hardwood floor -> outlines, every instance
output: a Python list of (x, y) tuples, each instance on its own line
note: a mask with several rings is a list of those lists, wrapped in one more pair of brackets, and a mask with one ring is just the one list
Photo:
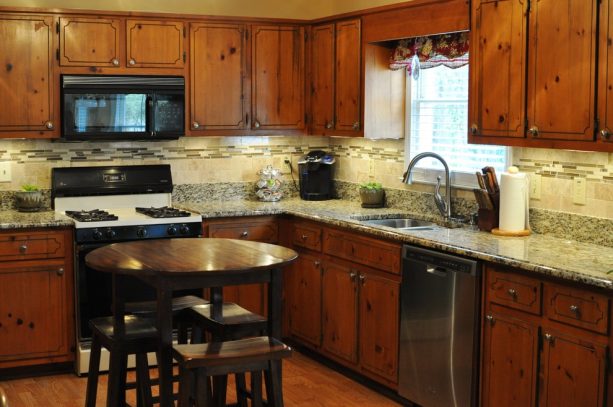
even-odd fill
[[(283, 369), (284, 400), (287, 407), (391, 407), (400, 405), (295, 351), (290, 359), (284, 360)], [(85, 376), (80, 378), (72, 374), (56, 375), (0, 382), (0, 386), (7, 394), (10, 407), (83, 407), (86, 382)], [(99, 387), (97, 405), (104, 406), (106, 398), (106, 375), (102, 375)], [(228, 387), (228, 401), (235, 400), (235, 394), (233, 390), (233, 379)], [(128, 401), (131, 405), (135, 406), (134, 392), (129, 392)]]

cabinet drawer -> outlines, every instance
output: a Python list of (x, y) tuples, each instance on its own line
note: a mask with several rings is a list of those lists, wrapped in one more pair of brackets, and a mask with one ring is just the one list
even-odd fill
[(322, 243), (321, 239), (322, 233), (322, 229), (316, 225), (304, 223), (294, 223), (292, 226), (291, 240), (293, 245), (317, 251), (321, 251), (322, 247)]
[(546, 284), (545, 287), (545, 314), (549, 319), (604, 334), (606, 334), (608, 326), (609, 302), (605, 296), (578, 289), (555, 285)]
[(220, 238), (241, 239), (269, 243), (276, 243), (278, 240), (278, 224), (274, 218), (267, 218), (263, 219), (247, 219), (208, 223), (208, 237), (215, 238)]
[(401, 246), (398, 244), (394, 244), (346, 232), (329, 229), (324, 230), (323, 249), (324, 253), (334, 256), (340, 257), (351, 261), (396, 274), (400, 274), (401, 252)]
[(488, 285), (487, 289), (490, 302), (495, 303), (517, 309), (537, 315), (541, 315), (541, 284), (539, 281), (520, 275), (489, 270)]
[(32, 232), (28, 233), (12, 233), (0, 235), (0, 261), (34, 259), (57, 258), (64, 257), (65, 252), (64, 241), (64, 234), (60, 232), (55, 233), (39, 232), (41, 233)]

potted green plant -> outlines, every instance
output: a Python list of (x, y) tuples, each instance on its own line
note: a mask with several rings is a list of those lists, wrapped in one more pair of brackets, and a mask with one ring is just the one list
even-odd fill
[(384, 203), (385, 192), (380, 182), (370, 182), (362, 183), (359, 188), (359, 192), (362, 203), (362, 207), (369, 208), (376, 208), (383, 207)]
[(31, 184), (25, 184), (21, 186), (21, 190), (16, 193), (16, 204), (17, 210), (24, 212), (34, 212), (38, 211), (42, 209), (44, 205), (43, 193), (39, 190), (38, 186)]

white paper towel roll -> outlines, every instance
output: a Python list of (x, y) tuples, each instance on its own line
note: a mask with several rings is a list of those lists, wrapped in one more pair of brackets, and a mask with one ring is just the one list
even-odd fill
[(499, 229), (503, 231), (514, 232), (518, 232), (529, 228), (528, 210), (529, 200), (529, 181), (528, 176), (524, 173), (519, 173), (517, 167), (509, 167), (507, 172), (502, 173), (500, 187), (500, 201), (499, 224)]

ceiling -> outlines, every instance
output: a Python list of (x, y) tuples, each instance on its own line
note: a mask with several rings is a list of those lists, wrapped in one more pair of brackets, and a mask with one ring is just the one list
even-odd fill
[(400, 0), (255, 0), (177, 0), (171, 1), (163, 0), (25, 0), (0, 0), (0, 6), (23, 7), (33, 7), (51, 9), (57, 8), (99, 10), (136, 11), (183, 13), (188, 14), (222, 15), (235, 16), (303, 19), (311, 19), (400, 2)]

